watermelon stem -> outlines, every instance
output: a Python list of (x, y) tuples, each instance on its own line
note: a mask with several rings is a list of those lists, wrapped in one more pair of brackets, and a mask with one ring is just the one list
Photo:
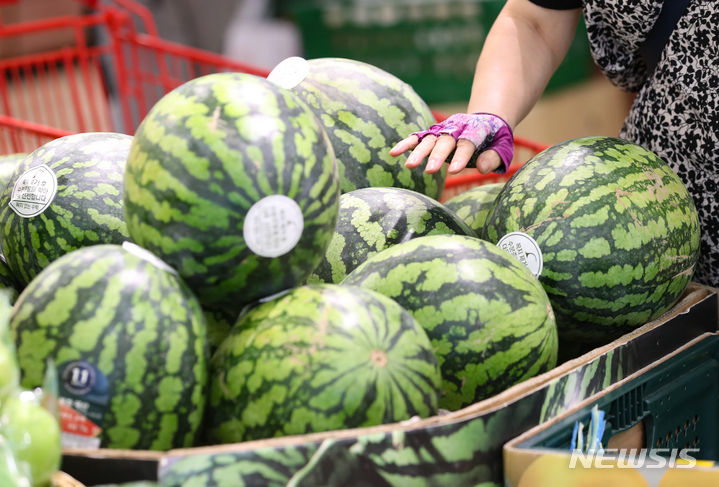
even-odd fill
[(371, 351), (370, 360), (378, 367), (383, 368), (387, 365), (388, 361), (386, 353), (382, 350), (375, 349)]

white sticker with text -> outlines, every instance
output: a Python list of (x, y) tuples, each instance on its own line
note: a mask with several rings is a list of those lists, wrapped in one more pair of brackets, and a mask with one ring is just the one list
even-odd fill
[(54, 172), (50, 168), (45, 165), (39, 165), (28, 170), (18, 177), (13, 187), (10, 200), (9, 205), (18, 216), (25, 218), (30, 218), (41, 214), (49, 207), (56, 195), (57, 191), (57, 178)]
[(532, 237), (525, 233), (521, 232), (512, 232), (503, 236), (496, 245), (514, 257), (530, 270), (535, 276), (539, 276), (543, 268), (543, 258), (541, 250), (538, 244)]
[(285, 254), (293, 249), (299, 241), (304, 229), (304, 220), (302, 211), (296, 201), (284, 195), (277, 194), (264, 197), (252, 205), (245, 218), (243, 229), (243, 237), (249, 249), (256, 254), (265, 257), (277, 257)]

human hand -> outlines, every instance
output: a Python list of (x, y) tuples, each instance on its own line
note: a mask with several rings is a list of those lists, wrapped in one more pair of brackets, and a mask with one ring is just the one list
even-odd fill
[(428, 155), (430, 157), (424, 171), (431, 173), (438, 171), (450, 156), (451, 161), (448, 171), (453, 174), (467, 167), (475, 167), (482, 173), (493, 171), (504, 174), (512, 160), (514, 147), (512, 131), (508, 124), (500, 117), (486, 113), (469, 114), (459, 113), (451, 116), (442, 122), (432, 125), (429, 129), (412, 134), (395, 145), (390, 151), (390, 155), (396, 156), (413, 149), (404, 165), (411, 169), (417, 168)]

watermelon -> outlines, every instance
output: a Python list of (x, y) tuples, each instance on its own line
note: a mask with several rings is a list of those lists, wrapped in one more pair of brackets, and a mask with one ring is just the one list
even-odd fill
[(20, 287), (18, 284), (5, 260), (4, 256), (0, 255), (0, 289), (4, 289), (8, 291), (10, 296), (11, 302), (13, 302), (17, 296)]
[(299, 286), (281, 296), (253, 308), (241, 317), (211, 360), (211, 381), (207, 427), (213, 441), (233, 442), (287, 435), (375, 425), (436, 414), (440, 374), (426, 334), (410, 314), (393, 301), (372, 291), (329, 284)]
[(232, 327), (237, 320), (239, 314), (229, 311), (208, 309), (204, 309), (203, 312), (205, 318), (207, 329), (208, 341), (211, 353), (214, 352), (229, 334)]
[(10, 328), (10, 316), (12, 309), (12, 303), (13, 295), (5, 289), (0, 289), (0, 405), (4, 402), (5, 398), (19, 388), (19, 378), (20, 376), (19, 365), (17, 361), (16, 350)]
[(176, 269), (198, 297), (204, 307), (238, 313), (246, 304), (301, 284), (319, 263), (332, 236), (338, 211), (339, 185), (332, 147), (315, 115), (293, 94), (262, 78), (242, 73), (216, 73), (193, 79), (167, 94), (154, 105), (136, 131), (126, 168), (124, 198), (128, 230), (134, 242), (156, 254)]
[(11, 180), (17, 166), (27, 155), (26, 153), (14, 153), (11, 154), (0, 156), (0, 192), (3, 191), (6, 186)]
[(393, 157), (388, 154), (389, 148), (412, 132), (423, 130), (435, 122), (430, 108), (409, 85), (393, 75), (369, 63), (343, 58), (319, 58), (308, 60), (293, 56), (278, 64), (269, 75), (268, 79), (290, 89), (306, 102), (322, 122), (333, 145), (338, 162), (342, 193), (365, 187), (398, 187), (413, 190), (439, 200), (444, 189), (447, 168), (433, 174), (425, 173), (421, 167), (411, 170), (404, 167), (407, 155)]
[(661, 158), (638, 145), (613, 137), (584, 137), (559, 143), (536, 155), (518, 170), (498, 197), (486, 223), (484, 237), (495, 243), (514, 231), (532, 238), (541, 254), (543, 265), (539, 279), (551, 300), (562, 339), (592, 344), (606, 343), (661, 315), (679, 299), (692, 278), (700, 249), (699, 219), (693, 200), (678, 177)]
[(110, 132), (93, 132), (71, 135), (48, 142), (31, 153), (18, 164), (9, 183), (0, 197), (0, 241), (6, 261), (19, 284), (24, 286), (52, 261), (71, 251), (88, 245), (121, 243), (128, 239), (122, 205), (123, 174), (132, 136)]
[(391, 246), (423, 235), (442, 234), (456, 234), (476, 236), (474, 232), (459, 218), (440, 203), (420, 193), (406, 189), (390, 187), (378, 187), (376, 188), (361, 188), (341, 195), (339, 202), (339, 215), (334, 234), (323, 259), (308, 280), (308, 282), (339, 283), (350, 272), (372, 255)]
[(485, 222), (488, 215), (498, 195), (504, 187), (505, 182), (480, 185), (458, 194), (444, 202), (444, 205), (458, 216), (478, 235), (482, 235)]
[(205, 322), (198, 301), (172, 268), (147, 251), (128, 242), (122, 246), (111, 244), (88, 246), (69, 253), (53, 262), (32, 281), (18, 298), (11, 317), (11, 325), (16, 342), (23, 387), (32, 388), (41, 386), (46, 362), (50, 358), (57, 368), (62, 402), (68, 407), (82, 406), (74, 414), (85, 414), (99, 429), (97, 438), (83, 438), (79, 446), (162, 450), (193, 446), (202, 420), (206, 393), (208, 358)]
[(455, 235), (431, 235), (417, 238), (394, 246), (372, 256), (344, 279), (342, 285), (358, 286), (376, 291), (393, 299), (412, 314), (428, 334), (439, 363), (443, 381), (439, 407), (455, 410), (496, 394), (517, 383), (555, 367), (557, 354), (557, 330), (548, 298), (538, 281), (525, 266), (496, 246), (474, 237)]
[[(0, 196), (12, 178), (16, 168), (19, 164), (27, 155), (26, 153), (16, 153), (7, 155), (0, 156)], [(0, 286), (14, 288), (18, 285), (9, 268), (2, 253), (2, 245), (0, 242)], [(2, 232), (0, 232), (0, 240), (2, 237)]]

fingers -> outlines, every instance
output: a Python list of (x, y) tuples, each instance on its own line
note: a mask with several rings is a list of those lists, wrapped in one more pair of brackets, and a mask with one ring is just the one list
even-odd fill
[(422, 140), (414, 149), (405, 162), (405, 167), (413, 169), (421, 165), (424, 159), (428, 157), (428, 161), (424, 172), (431, 173), (439, 171), (449, 155), (455, 148), (456, 143), (453, 137), (449, 135), (442, 135), (438, 137), (431, 135), (427, 135)]
[(449, 173), (456, 173), (464, 169), (472, 156), (474, 154), (475, 148), (474, 144), (470, 141), (466, 139), (459, 139), (457, 143), (457, 148), (448, 169)]
[(486, 174), (498, 168), (502, 162), (499, 155), (496, 151), (490, 149), (485, 151), (480, 154), (477, 160), (476, 166), (480, 173)]
[[(430, 134), (425, 136), (419, 143), (417, 135), (412, 135), (402, 140), (390, 149), (390, 155), (397, 156), (407, 151), (412, 150), (405, 162), (405, 168), (414, 169), (421, 165), (424, 160), (429, 158), (424, 172), (434, 173), (440, 170), (450, 154), (455, 151), (448, 169), (449, 173), (456, 173), (464, 169), (474, 153), (476, 147), (470, 140), (461, 138), (457, 142), (452, 135), (443, 134), (438, 137)], [(494, 171), (502, 164), (501, 158), (497, 152), (491, 149), (481, 153), (477, 159), (477, 169), (484, 174)]]
[(430, 155), (424, 172), (430, 173), (434, 173), (440, 170), (442, 166), (452, 151), (456, 148), (457, 144), (453, 136), (444, 134), (438, 138)]
[(394, 157), (400, 155), (408, 150), (415, 148), (418, 144), (418, 137), (413, 134), (398, 142), (395, 146), (390, 149), (389, 154)]
[(437, 137), (433, 135), (426, 135), (408, 156), (405, 162), (405, 168), (413, 169), (419, 166), (430, 153), (434, 147)]

